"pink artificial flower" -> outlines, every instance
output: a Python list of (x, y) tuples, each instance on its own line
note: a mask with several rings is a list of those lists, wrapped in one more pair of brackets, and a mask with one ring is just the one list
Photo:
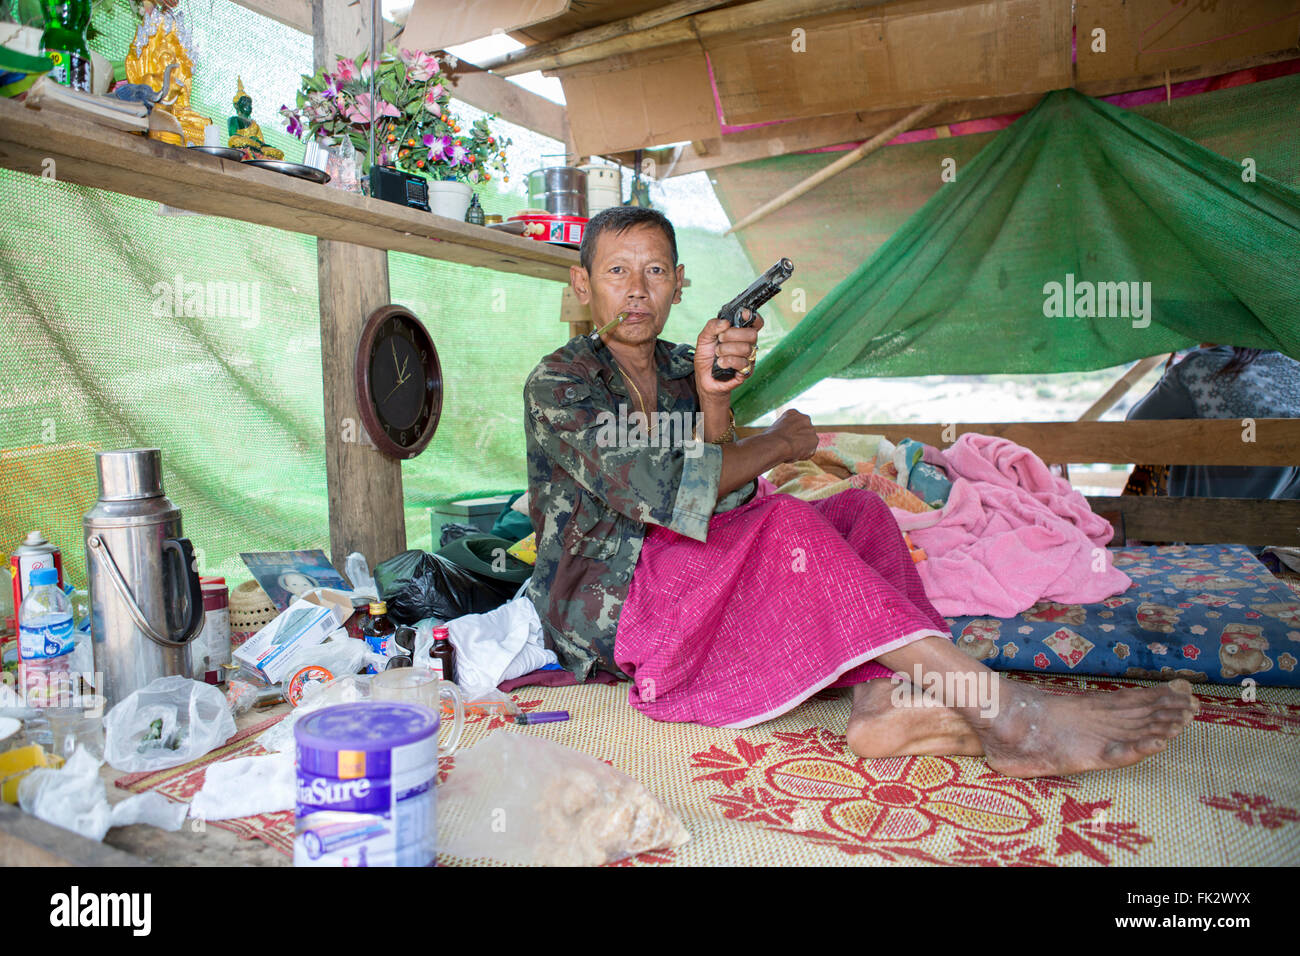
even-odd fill
[(358, 67), (354, 60), (350, 59), (340, 59), (337, 63), (334, 75), (337, 79), (339, 87), (345, 83), (354, 81), (359, 78), (360, 74)]
[(414, 54), (413, 58), (407, 61), (407, 74), (410, 80), (417, 82), (426, 82), (439, 73), (439, 66), (436, 58), (422, 52)]
[(357, 96), (353, 105), (344, 108), (344, 114), (351, 123), (366, 125), (372, 121), (372, 106), (373, 108), (373, 118), (390, 117), (396, 118), (401, 115), (395, 106), (376, 97), (373, 105), (369, 93), (364, 93)]
[(448, 163), (453, 166), (465, 164), (472, 164), (472, 159), (469, 158), (467, 149), (457, 142), (451, 148), (447, 156)]

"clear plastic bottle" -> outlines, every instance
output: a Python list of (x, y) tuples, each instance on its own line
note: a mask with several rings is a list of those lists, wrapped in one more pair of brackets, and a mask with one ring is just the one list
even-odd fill
[(69, 706), (73, 695), (74, 677), (72, 673), (71, 659), (75, 644), (72, 607), (68, 598), (58, 587), (58, 571), (54, 568), (38, 568), (31, 572), (31, 588), (19, 608), (20, 683), (28, 707)]

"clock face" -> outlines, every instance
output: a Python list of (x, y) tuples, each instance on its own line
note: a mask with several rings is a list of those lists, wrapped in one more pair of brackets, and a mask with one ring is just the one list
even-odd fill
[(441, 373), (436, 348), (424, 327), (411, 313), (397, 306), (387, 306), (372, 315), (363, 336), (357, 359), (360, 409), (369, 434), (381, 450), (394, 457), (413, 457), (426, 446), (436, 427), (441, 408), (442, 390)]

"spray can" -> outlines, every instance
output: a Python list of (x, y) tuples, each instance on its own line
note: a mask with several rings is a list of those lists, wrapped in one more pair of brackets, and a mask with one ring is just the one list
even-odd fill
[(17, 616), (23, 599), (31, 588), (30, 577), (32, 571), (44, 567), (54, 567), (58, 573), (58, 586), (61, 591), (64, 584), (61, 554), (59, 549), (48, 541), (38, 529), (30, 532), (10, 557), (10, 570), (12, 582), (13, 605), (15, 609), (14, 630), (16, 634), (18, 625)]

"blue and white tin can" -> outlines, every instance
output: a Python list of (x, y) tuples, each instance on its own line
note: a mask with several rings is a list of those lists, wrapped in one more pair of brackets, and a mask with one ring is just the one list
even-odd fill
[(420, 705), (368, 701), (330, 706), (305, 716), (296, 726), (297, 788), (294, 866), (432, 866), (436, 857), (436, 787), (439, 714)]

